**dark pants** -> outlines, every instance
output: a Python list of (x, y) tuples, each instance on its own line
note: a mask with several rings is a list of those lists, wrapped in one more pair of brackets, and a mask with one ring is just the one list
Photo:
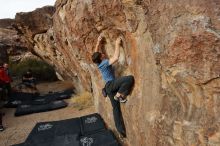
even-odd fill
[(123, 76), (125, 77), (121, 77), (114, 80), (106, 83), (105, 88), (109, 98), (110, 98), (111, 103), (113, 108), (113, 113), (116, 129), (117, 127), (118, 132), (126, 134), (124, 123), (122, 116), (121, 109), (120, 110), (120, 105), (119, 101), (114, 100), (114, 97), (116, 94), (118, 92), (126, 96), (130, 93), (132, 88), (134, 84), (134, 77), (132, 76)]
[(4, 86), (5, 92), (7, 89), (7, 97), (9, 98), (11, 95), (11, 84), (10, 83), (6, 83)]
[(2, 120), (3, 115), (0, 111), (0, 126), (2, 126), (3, 125)]
[(7, 97), (8, 99), (11, 95), (11, 84), (9, 83), (3, 83), (5, 84), (1, 84), (0, 87), (1, 89), (0, 94), (1, 100), (7, 100)]

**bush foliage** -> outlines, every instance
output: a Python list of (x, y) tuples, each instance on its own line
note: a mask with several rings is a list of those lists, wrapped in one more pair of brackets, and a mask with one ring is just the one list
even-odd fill
[(45, 62), (41, 60), (33, 59), (25, 59), (25, 60), (18, 63), (17, 63), (10, 61), (9, 64), (10, 69), (12, 76), (18, 77), (21, 78), (24, 73), (27, 72), (28, 69), (31, 69), (34, 77), (39, 81), (53, 81), (57, 80), (56, 74), (54, 68), (52, 66)]
[(74, 103), (74, 107), (78, 109), (78, 110), (82, 110), (90, 107), (94, 105), (93, 100), (92, 94), (88, 92), (84, 92), (80, 93), (81, 94), (75, 96), (75, 97), (71, 99), (72, 103)]

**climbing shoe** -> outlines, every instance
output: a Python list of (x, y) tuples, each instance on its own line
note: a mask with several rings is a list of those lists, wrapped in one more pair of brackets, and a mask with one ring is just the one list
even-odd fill
[(128, 101), (126, 100), (128, 99), (120, 97), (118, 98), (120, 103), (124, 103)]
[(126, 134), (123, 130), (123, 132), (119, 132), (119, 138), (121, 139), (126, 138)]
[(118, 96), (114, 96), (114, 100), (119, 101), (120, 103), (124, 103), (128, 100), (127, 99), (122, 97), (123, 96), (116, 97)]
[(118, 101), (119, 100), (117, 96), (114, 96), (114, 100)]

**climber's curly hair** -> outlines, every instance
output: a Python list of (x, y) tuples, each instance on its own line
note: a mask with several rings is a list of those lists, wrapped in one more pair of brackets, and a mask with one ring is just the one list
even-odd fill
[(101, 59), (102, 53), (98, 52), (94, 52), (96, 53), (93, 53), (92, 57), (92, 61), (97, 64), (100, 64), (102, 60)]

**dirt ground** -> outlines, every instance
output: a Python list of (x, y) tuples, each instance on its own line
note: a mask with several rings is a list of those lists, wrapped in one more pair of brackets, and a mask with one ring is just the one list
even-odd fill
[[(67, 119), (81, 116), (93, 113), (95, 112), (95, 108), (93, 106), (82, 110), (78, 110), (75, 106), (74, 103), (71, 103), (71, 99), (67, 99), (69, 100), (65, 100), (70, 104), (66, 108), (48, 112), (39, 113), (27, 115), (26, 116), (16, 117), (14, 115), (15, 109), (5, 109), (1, 110), (6, 114), (3, 118), (3, 124), (6, 129), (2, 132), (0, 132), (0, 146), (11, 146), (11, 145), (20, 143), (24, 142), (30, 132), (37, 122), (52, 121)], [(39, 89), (40, 93), (46, 93), (49, 91), (60, 91), (66, 89), (72, 88), (72, 86), (70, 82), (54, 82), (52, 83), (43, 83), (38, 85), (37, 88)], [(74, 98), (74, 94), (73, 97), (71, 98)]]

